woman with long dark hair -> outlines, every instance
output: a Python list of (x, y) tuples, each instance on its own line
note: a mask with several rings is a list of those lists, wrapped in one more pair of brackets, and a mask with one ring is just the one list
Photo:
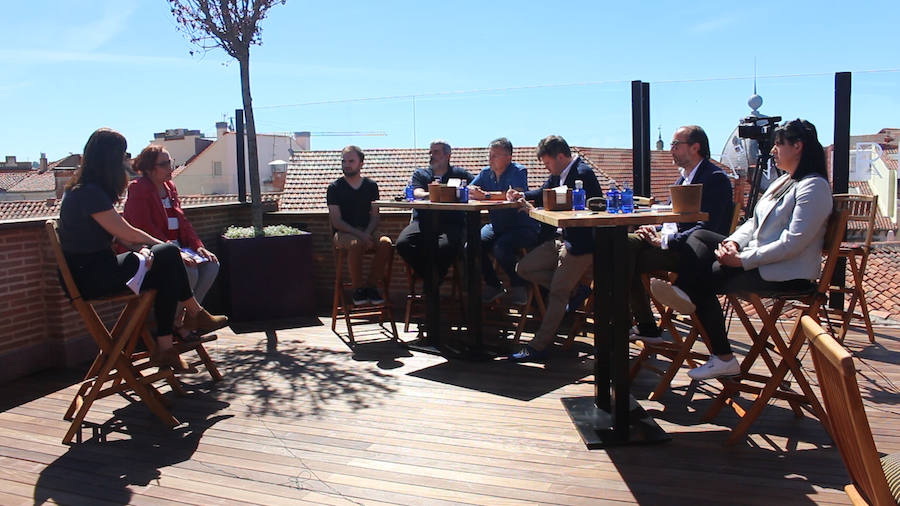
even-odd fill
[[(184, 327), (201, 331), (210, 331), (226, 326), (228, 317), (210, 315), (193, 297), (178, 247), (161, 241), (126, 222), (114, 208), (126, 186), (126, 141), (121, 133), (103, 127), (92, 134), (85, 145), (81, 166), (67, 185), (60, 207), (59, 230), (60, 243), (76, 284), (85, 298), (95, 298), (127, 291), (126, 282), (135, 275), (142, 260), (150, 267), (140, 288), (157, 290), (154, 308), (157, 326), (156, 340), (157, 346), (151, 359), (159, 366), (170, 366), (177, 370), (188, 370), (188, 366), (174, 350), (172, 332), (176, 308), (180, 301), (186, 309)], [(117, 255), (112, 250), (113, 237), (121, 244), (132, 246), (134, 251)]]
[(712, 354), (707, 363), (688, 372), (692, 379), (706, 379), (740, 374), (740, 364), (734, 356), (726, 335), (724, 314), (716, 295), (741, 291), (759, 292), (809, 289), (819, 277), (826, 224), (833, 204), (823, 148), (818, 140), (815, 127), (808, 121), (796, 119), (777, 127), (774, 134), (775, 145), (772, 150), (775, 164), (786, 173), (772, 183), (756, 205), (753, 216), (728, 237), (705, 230), (697, 230), (685, 242), (693, 257), (684, 262), (674, 285), (655, 279), (651, 285), (652, 292), (660, 301), (686, 315), (695, 311), (710, 338)]

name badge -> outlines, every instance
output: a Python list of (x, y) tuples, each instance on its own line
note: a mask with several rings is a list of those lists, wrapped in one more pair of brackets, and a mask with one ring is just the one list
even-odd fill
[(179, 226), (178, 219), (174, 217), (169, 217), (168, 220), (168, 230), (178, 230)]

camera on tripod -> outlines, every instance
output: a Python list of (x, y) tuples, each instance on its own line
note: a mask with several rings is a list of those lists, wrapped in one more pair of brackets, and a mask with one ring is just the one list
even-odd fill
[(745, 211), (745, 216), (751, 216), (761, 192), (768, 186), (768, 182), (764, 183), (762, 177), (764, 172), (770, 177), (771, 173), (769, 167), (770, 152), (774, 144), (774, 135), (777, 124), (782, 118), (778, 116), (761, 117), (749, 116), (741, 120), (738, 127), (738, 137), (755, 142), (757, 158), (755, 166), (750, 168), (750, 190)]
[(738, 135), (740, 138), (756, 140), (761, 145), (772, 146), (775, 127), (782, 118), (779, 116), (761, 117), (750, 116), (742, 119), (738, 127)]

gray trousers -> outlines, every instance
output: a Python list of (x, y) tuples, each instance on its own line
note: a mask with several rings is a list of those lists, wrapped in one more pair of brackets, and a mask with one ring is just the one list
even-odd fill
[(218, 262), (212, 261), (207, 261), (195, 266), (189, 266), (185, 264), (185, 269), (187, 273), (190, 286), (197, 301), (202, 304), (204, 298), (216, 278), (220, 266)]

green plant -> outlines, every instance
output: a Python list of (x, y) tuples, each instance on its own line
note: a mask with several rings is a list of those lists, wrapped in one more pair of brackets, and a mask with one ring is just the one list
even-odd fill
[[(268, 237), (298, 235), (302, 233), (300, 229), (286, 225), (271, 225), (263, 227), (263, 236)], [(251, 238), (255, 236), (253, 226), (243, 227), (229, 226), (226, 230), (223, 235), (227, 239), (232, 239)]]

